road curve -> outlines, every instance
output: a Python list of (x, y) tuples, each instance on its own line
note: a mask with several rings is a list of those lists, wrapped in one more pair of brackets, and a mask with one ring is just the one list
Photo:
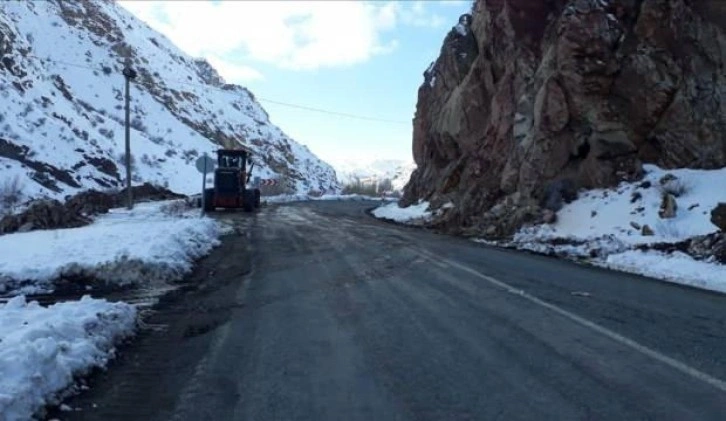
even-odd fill
[(370, 202), (319, 202), (267, 207), (256, 215), (224, 214), (219, 217), (237, 226), (237, 232), (225, 238), (222, 246), (202, 262), (187, 284), (148, 318), (148, 325), (137, 342), (127, 347), (108, 372), (93, 376), (89, 389), (66, 403), (77, 411), (48, 414), (63, 420), (553, 420), (627, 419), (720, 420), (726, 419), (726, 296), (543, 257), (486, 247), (473, 242), (377, 221), (364, 214)]

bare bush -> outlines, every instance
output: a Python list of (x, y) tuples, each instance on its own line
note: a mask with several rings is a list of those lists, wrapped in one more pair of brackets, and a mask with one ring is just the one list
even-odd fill
[(0, 207), (6, 212), (12, 212), (22, 199), (23, 195), (22, 192), (23, 188), (23, 184), (17, 175), (9, 179), (4, 180), (0, 187)]
[(158, 145), (164, 143), (164, 138), (160, 136), (152, 136), (148, 139), (152, 142)]
[(194, 160), (199, 156), (199, 152), (195, 149), (193, 149), (189, 150), (183, 151), (183, 158), (187, 164), (191, 163)]
[(363, 195), (368, 196), (375, 196), (377, 193), (377, 185), (375, 184), (363, 183), (359, 178), (355, 178), (351, 183), (346, 184), (343, 188), (342, 193), (346, 195), (355, 194)]
[(378, 183), (377, 187), (377, 191), (379, 194), (391, 191), (393, 190), (393, 185), (391, 179), (387, 178), (385, 178)]
[(132, 119), (130, 125), (133, 129), (146, 133), (148, 129), (140, 118), (136, 118)]
[(145, 165), (153, 168), (157, 168), (160, 166), (158, 161), (153, 157), (150, 157), (148, 154), (144, 153), (141, 157), (141, 163)]
[(680, 197), (685, 194), (689, 192), (691, 186), (687, 182), (682, 179), (678, 178), (669, 178), (669, 179), (662, 181), (659, 187), (661, 194), (670, 194), (676, 197)]
[[(130, 158), (131, 169), (133, 173), (136, 173), (138, 169), (135, 155), (132, 153), (130, 156), (131, 160)], [(125, 152), (120, 152), (117, 158), (117, 161), (121, 166), (125, 168), (126, 162), (126, 156)]]
[(112, 140), (114, 137), (114, 131), (106, 128), (100, 128), (99, 131), (100, 134), (105, 137)]

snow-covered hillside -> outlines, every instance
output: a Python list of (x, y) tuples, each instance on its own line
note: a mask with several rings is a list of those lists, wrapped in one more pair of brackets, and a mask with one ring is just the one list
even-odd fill
[(193, 162), (201, 153), (211, 153), (221, 146), (247, 145), (255, 150), (262, 165), (254, 174), (264, 178), (281, 177), (289, 181), (291, 192), (302, 193), (312, 189), (334, 191), (338, 188), (333, 169), (269, 122), (268, 115), (246, 88), (227, 84), (207, 62), (187, 55), (120, 6), (110, 1), (50, 1), (0, 2), (0, 170), (3, 180), (20, 177), (24, 199), (46, 196), (57, 198), (88, 188), (104, 189), (119, 186), (123, 181), (124, 120), (123, 99), (124, 79), (121, 73), (125, 56), (129, 57), (139, 76), (132, 86), (132, 154), (135, 170), (133, 183), (152, 182), (182, 193), (196, 193), (201, 183)]
[(352, 161), (346, 161), (336, 165), (336, 169), (338, 180), (343, 184), (348, 184), (353, 182), (357, 179), (361, 180), (374, 179), (381, 180), (388, 179), (392, 181), (394, 190), (401, 191), (407, 182), (416, 166), (413, 162), (407, 162), (402, 160), (390, 159), (380, 159), (368, 162)]

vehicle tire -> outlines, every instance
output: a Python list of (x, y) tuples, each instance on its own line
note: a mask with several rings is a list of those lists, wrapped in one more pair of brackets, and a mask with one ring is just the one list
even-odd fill
[(213, 206), (214, 194), (214, 189), (206, 189), (204, 192), (204, 211), (207, 212), (211, 212), (215, 210), (215, 207)]
[(259, 208), (261, 204), (261, 194), (260, 189), (254, 189), (254, 206), (255, 208)]
[(245, 212), (253, 212), (255, 208), (255, 195), (253, 190), (244, 190), (243, 197), (243, 208)]

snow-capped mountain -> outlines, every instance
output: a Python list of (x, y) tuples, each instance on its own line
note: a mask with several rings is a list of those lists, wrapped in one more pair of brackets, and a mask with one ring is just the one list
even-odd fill
[(392, 159), (379, 159), (368, 162), (352, 161), (342, 162), (336, 165), (336, 171), (338, 180), (343, 184), (348, 184), (358, 180), (383, 180), (388, 179), (392, 181), (394, 190), (401, 190), (407, 182), (416, 166), (413, 162), (407, 162), (402, 160)]
[(402, 191), (405, 186), (409, 181), (413, 172), (417, 167), (414, 162), (403, 163), (403, 164), (397, 168), (392, 178), (392, 186), (395, 191)]
[(135, 184), (146, 182), (164, 185), (177, 192), (194, 193), (199, 190), (200, 176), (194, 166), (195, 159), (203, 153), (212, 153), (221, 146), (247, 145), (256, 152), (259, 165), (254, 174), (263, 178), (278, 177), (288, 180), (291, 190), (300, 193), (313, 189), (338, 190), (334, 169), (270, 123), (268, 115), (246, 88), (226, 83), (206, 61), (190, 57), (123, 8), (111, 1), (49, 1), (0, 2), (0, 172), (4, 181), (19, 176), (25, 199), (43, 196), (58, 198), (88, 188), (104, 189), (120, 186), (124, 179), (124, 78), (121, 73), (126, 56), (138, 74), (131, 87), (131, 141)]

